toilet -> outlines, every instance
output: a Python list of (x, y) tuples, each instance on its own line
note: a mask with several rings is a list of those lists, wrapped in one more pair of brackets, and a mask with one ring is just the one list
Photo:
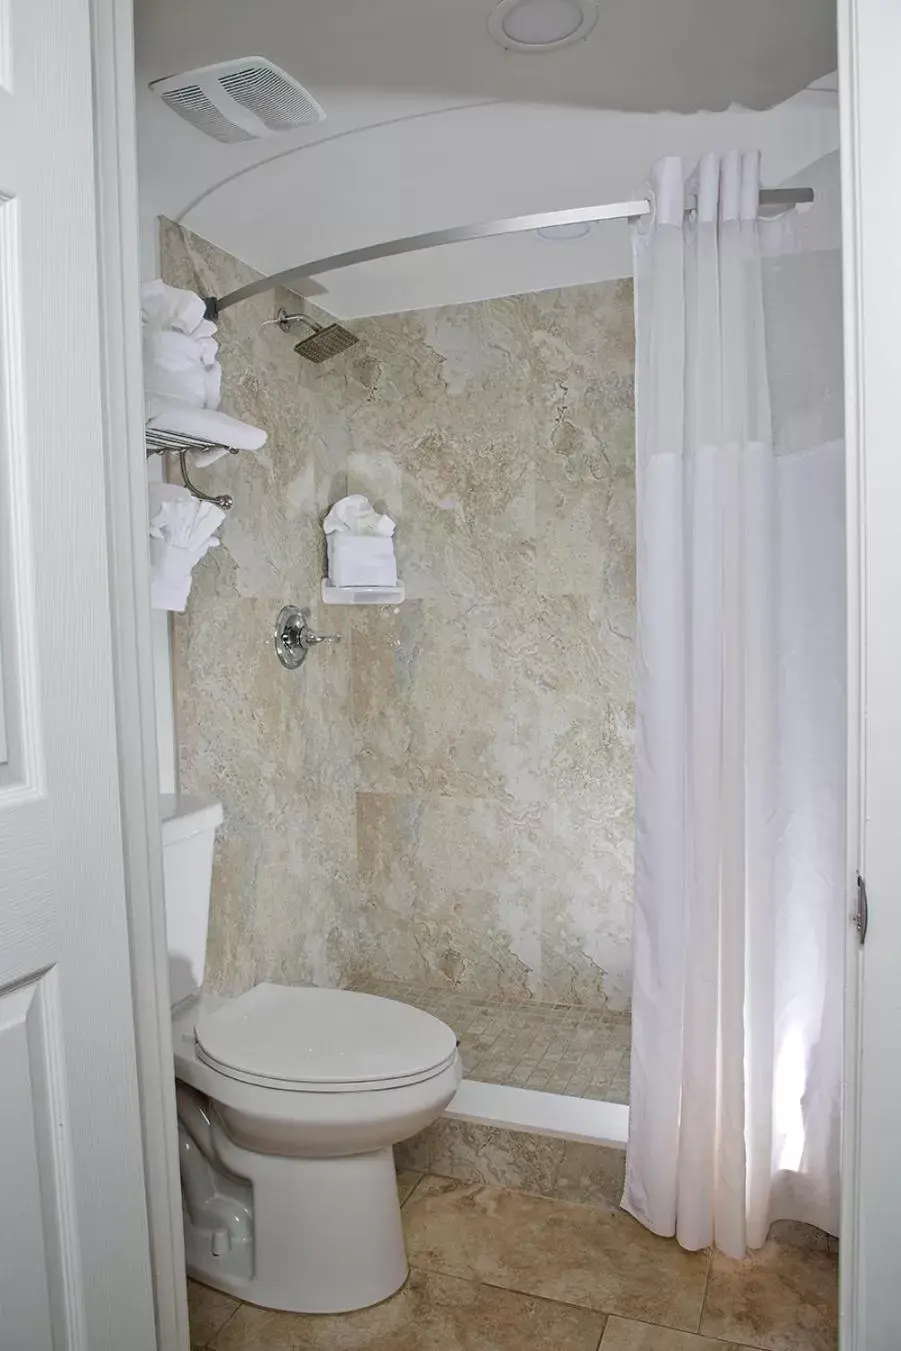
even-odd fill
[(348, 991), (262, 983), (232, 999), (202, 993), (215, 831), (222, 820), (221, 806), (213, 800), (170, 796), (162, 799), (162, 825), (180, 1161), (188, 1274), (237, 1298), (275, 1309), (309, 1313), (341, 1313), (381, 1302), (402, 1287), (408, 1273), (394, 1169), (393, 1145), (432, 1124), (453, 1098), (463, 1073), (452, 1029), (425, 1012), (390, 999)]

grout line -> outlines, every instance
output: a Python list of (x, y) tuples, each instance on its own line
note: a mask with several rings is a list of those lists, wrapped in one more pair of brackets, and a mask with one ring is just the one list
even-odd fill
[(536, 1303), (553, 1306), (564, 1309), (577, 1309), (584, 1313), (602, 1318), (604, 1322), (601, 1333), (601, 1340), (606, 1330), (609, 1315), (604, 1311), (523, 1290), (513, 1287), (501, 1285), (469, 1275), (462, 1275), (458, 1272), (444, 1270), (438, 1267), (423, 1266), (410, 1259), (408, 1264), (411, 1272), (415, 1270), (422, 1274), (440, 1276), (472, 1286), (482, 1287), (489, 1290), (505, 1292)]
[[(420, 1187), (425, 1177), (431, 1175), (424, 1172), (422, 1172), (411, 1189), (400, 1204), (400, 1208), (403, 1209), (411, 1198)], [(411, 1169), (410, 1171), (417, 1171)]]
[[(411, 1260), (409, 1266), (425, 1273), (467, 1281), (472, 1284), (481, 1285), (491, 1289), (506, 1291), (533, 1300), (578, 1310), (604, 1318), (605, 1322), (601, 1340), (606, 1333), (608, 1321), (613, 1316), (625, 1321), (632, 1321), (664, 1332), (680, 1334), (684, 1336), (697, 1336), (683, 1327), (678, 1327), (673, 1324), (636, 1319), (620, 1311), (598, 1308), (560, 1298), (552, 1299), (521, 1287), (503, 1284), (497, 1280), (477, 1279), (471, 1276), (463, 1276), (459, 1272), (444, 1267), (439, 1264), (428, 1266), (421, 1265)], [(762, 1351), (762, 1348), (749, 1348), (748, 1351)], [(565, 1202), (561, 1204), (582, 1204)]]
[(205, 1343), (206, 1348), (213, 1348), (214, 1341), (218, 1339), (220, 1335), (237, 1314), (244, 1306), (245, 1301), (238, 1301), (235, 1308), (230, 1312), (224, 1321), (220, 1326)]
[(713, 1249), (708, 1247), (708, 1257), (704, 1288), (698, 1322), (698, 1335), (700, 1335), (700, 1330), (703, 1322), (710, 1282), (713, 1263)]

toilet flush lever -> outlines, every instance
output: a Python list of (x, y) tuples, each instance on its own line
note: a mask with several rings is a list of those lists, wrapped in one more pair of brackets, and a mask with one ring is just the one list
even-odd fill
[(310, 610), (288, 605), (280, 611), (275, 624), (274, 637), (275, 650), (282, 665), (289, 669), (297, 669), (303, 664), (310, 649), (324, 642), (341, 642), (341, 635), (321, 634), (314, 632), (310, 626)]

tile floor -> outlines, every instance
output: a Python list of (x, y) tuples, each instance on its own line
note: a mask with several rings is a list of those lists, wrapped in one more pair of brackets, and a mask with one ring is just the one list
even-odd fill
[(600, 1009), (499, 998), (488, 999), (451, 990), (437, 991), (386, 980), (357, 987), (421, 1007), (450, 1025), (459, 1036), (465, 1074), (470, 1079), (627, 1104), (629, 1087), (630, 1013)]
[(406, 1173), (398, 1176), (411, 1268), (409, 1282), (395, 1297), (372, 1309), (342, 1316), (303, 1316), (266, 1311), (189, 1282), (192, 1347), (221, 1351), (834, 1351), (836, 1344), (837, 1258), (823, 1243), (806, 1246), (776, 1240), (742, 1263), (707, 1252), (692, 1254), (647, 1232), (626, 1214), (522, 1193), (462, 1183), (441, 1177)]

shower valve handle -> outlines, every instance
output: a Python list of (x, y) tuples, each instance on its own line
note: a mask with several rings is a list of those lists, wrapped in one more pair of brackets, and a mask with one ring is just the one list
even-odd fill
[(315, 633), (310, 626), (310, 610), (290, 605), (284, 607), (277, 617), (273, 639), (276, 652), (281, 663), (288, 669), (297, 669), (303, 664), (310, 649), (322, 643), (341, 642), (341, 635)]

